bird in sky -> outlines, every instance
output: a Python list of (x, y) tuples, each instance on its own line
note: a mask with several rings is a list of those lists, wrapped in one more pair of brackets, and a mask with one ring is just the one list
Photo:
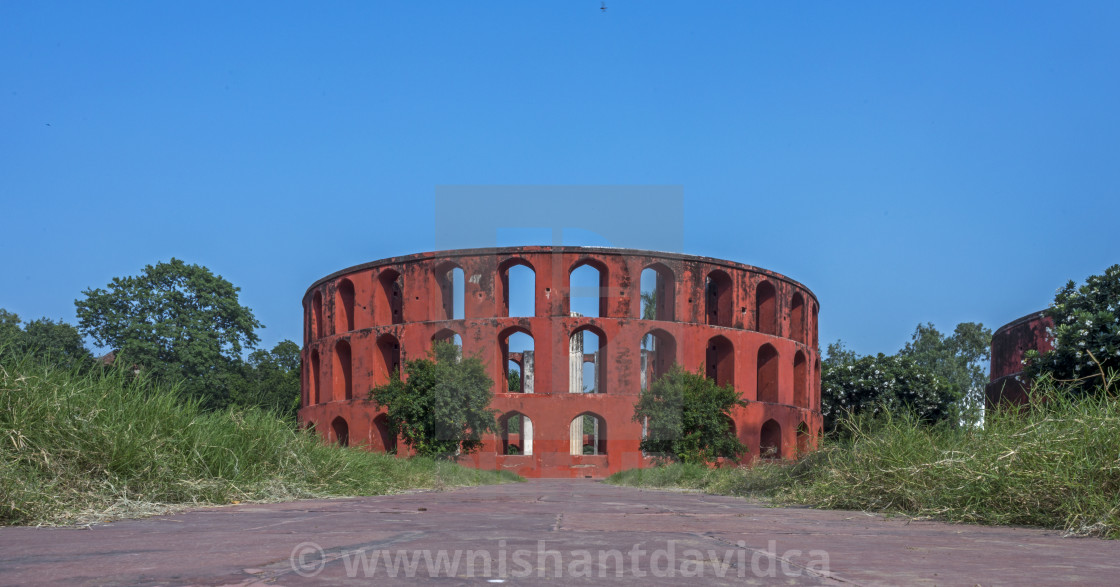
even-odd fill
[(607, 7), (604, 0), (604, 2), (601, 2), (601, 12), (605, 13), (605, 12), (607, 9)]

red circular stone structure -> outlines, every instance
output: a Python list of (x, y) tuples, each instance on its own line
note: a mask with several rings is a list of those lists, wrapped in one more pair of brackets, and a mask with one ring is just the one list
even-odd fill
[[(425, 356), (433, 341), (460, 337), (464, 355), (479, 355), (496, 387), (491, 407), (499, 411), (499, 433), (490, 435), (481, 451), (460, 459), (479, 468), (508, 469), (527, 477), (599, 477), (652, 463), (639, 448), (644, 426), (632, 418), (640, 390), (674, 363), (735, 387), (748, 404), (734, 410), (730, 424), (753, 455), (789, 458), (814, 446), (820, 430), (820, 365), (817, 337), (818, 301), (802, 284), (770, 271), (719, 259), (638, 250), (557, 246), (474, 249), (415, 254), (354, 266), (317, 281), (304, 295), (304, 336), (301, 423), (313, 426), (326, 440), (380, 451), (406, 447), (388, 434), (384, 415), (367, 396), (370, 389), (383, 383), (408, 360)], [(571, 273), (585, 266), (597, 271), (599, 288), (588, 288), (599, 298), (597, 317), (571, 313)], [(532, 272), (532, 316), (510, 316), (511, 270), (521, 265)], [(641, 275), (655, 285), (654, 319), (642, 319)], [(522, 382), (515, 393), (508, 391), (507, 378), (511, 362), (522, 370)], [(531, 338), (533, 348), (512, 352), (508, 341), (516, 332)], [(599, 348), (583, 348), (592, 333)]]
[(1027, 350), (1036, 350), (1043, 353), (1053, 349), (1053, 341), (1048, 331), (1053, 325), (1052, 320), (1045, 315), (1045, 311), (1038, 311), (1019, 318), (997, 329), (993, 335), (991, 349), (990, 383), (986, 386), (985, 395), (986, 408), (991, 409), (1002, 403), (1017, 405), (1025, 404), (1028, 400), (1029, 382), (1022, 381), (1023, 361)]

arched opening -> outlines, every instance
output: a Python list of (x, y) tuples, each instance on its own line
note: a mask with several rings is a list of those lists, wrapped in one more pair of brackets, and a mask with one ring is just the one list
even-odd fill
[(570, 312), (575, 312), (585, 317), (606, 317), (608, 313), (608, 271), (605, 265), (597, 261), (585, 258), (573, 266), (569, 276), (569, 289), (568, 296)]
[(454, 331), (450, 329), (443, 329), (432, 336), (432, 342), (443, 342), (451, 344), (458, 347), (460, 359), (463, 355), (463, 350), (462, 337)]
[(606, 338), (604, 333), (596, 327), (585, 325), (575, 330), (570, 337), (570, 368), (569, 393), (606, 393), (606, 388), (605, 384), (607, 367), (606, 354)]
[(815, 406), (818, 409), (820, 409), (820, 396), (821, 374), (821, 365), (819, 357), (815, 361), (813, 383), (813, 391), (812, 396), (810, 399), (811, 405)]
[(339, 281), (336, 289), (335, 312), (335, 333), (348, 332), (354, 330), (354, 311), (355, 293), (353, 283), (348, 279), (344, 278)]
[(814, 303), (812, 307), (811, 316), (811, 327), (812, 331), (810, 343), (814, 349), (818, 347), (818, 306)]
[(607, 455), (607, 433), (605, 419), (593, 413), (584, 413), (573, 419), (570, 425), (570, 455)]
[(735, 382), (734, 348), (730, 340), (722, 336), (717, 336), (710, 339), (707, 344), (705, 364), (707, 377), (712, 380), (719, 386), (733, 386)]
[(377, 338), (377, 352), (374, 358), (374, 377), (377, 384), (387, 384), (394, 375), (399, 377), (400, 371), (400, 344), (396, 337), (391, 334), (386, 333)]
[(764, 280), (758, 284), (756, 291), (756, 296), (755, 315), (757, 331), (767, 334), (777, 335), (776, 294), (774, 286), (768, 281)]
[(321, 402), (320, 385), (320, 357), (317, 350), (311, 350), (311, 357), (309, 374), (310, 400), (310, 405), (314, 405)]
[(707, 324), (719, 326), (731, 327), (733, 323), (733, 294), (732, 281), (729, 275), (721, 270), (712, 270), (705, 279), (706, 311)]
[(797, 445), (798, 457), (802, 456), (808, 453), (811, 447), (811, 439), (808, 426), (805, 422), (801, 422), (797, 428)]
[(790, 309), (790, 337), (799, 342), (806, 345), (805, 315), (804, 300), (800, 293), (795, 293), (792, 297)]
[(499, 267), (499, 271), (502, 287), (502, 300), (503, 316), (512, 317), (528, 317), (536, 315), (535, 269), (526, 260), (518, 258), (505, 260)]
[(501, 454), (508, 455), (533, 455), (533, 425), (530, 418), (518, 412), (514, 411), (506, 414), (500, 418), (498, 422), (499, 432), (501, 436)]
[(374, 311), (377, 325), (386, 325), (403, 323), (403, 285), (400, 273), (392, 269), (384, 269), (377, 278), (376, 297)]
[(333, 355), (334, 359), (332, 378), (333, 380), (333, 390), (332, 399), (335, 401), (348, 400), (352, 399), (352, 380), (351, 357), (351, 348), (349, 343), (345, 340), (340, 340), (336, 342)]
[(662, 329), (654, 329), (644, 335), (641, 341), (640, 376), (641, 389), (647, 389), (651, 383), (665, 374), (676, 361), (676, 343), (672, 335)]
[(396, 450), (396, 436), (392, 434), (387, 414), (381, 414), (372, 419), (371, 449), (387, 453), (394, 453)]
[(349, 434), (348, 425), (346, 421), (343, 417), (339, 416), (332, 421), (331, 426), (335, 442), (340, 446), (343, 447), (349, 446)]
[(775, 348), (768, 343), (759, 348), (757, 359), (756, 398), (759, 402), (779, 403), (779, 355)]
[(503, 366), (505, 383), (499, 388), (499, 392), (528, 393), (534, 393), (534, 367), (535, 363), (534, 340), (530, 332), (522, 327), (511, 327), (499, 333), (499, 364)]
[(807, 363), (803, 351), (799, 351), (795, 354), (793, 367), (794, 375), (794, 405), (798, 407), (805, 408), (809, 408), (809, 397)]
[(675, 278), (672, 270), (660, 263), (656, 263), (647, 267), (642, 271), (640, 279), (640, 310), (638, 318), (648, 320), (674, 321), (675, 295)]
[(453, 263), (445, 263), (436, 268), (436, 279), (440, 294), (440, 306), (437, 310), (434, 319), (441, 320), (464, 319), (465, 315), (465, 281), (463, 269)]
[(522, 353), (509, 352), (506, 368), (506, 388), (509, 393), (524, 393), (523, 380), (523, 362), (524, 358)]
[(772, 419), (765, 421), (761, 428), (759, 445), (760, 449), (760, 457), (766, 459), (779, 459), (782, 457), (781, 444), (781, 428), (779, 423)]
[(312, 308), (312, 331), (315, 339), (320, 339), (324, 337), (323, 318), (323, 310), (322, 295), (320, 291), (316, 291), (313, 295)]

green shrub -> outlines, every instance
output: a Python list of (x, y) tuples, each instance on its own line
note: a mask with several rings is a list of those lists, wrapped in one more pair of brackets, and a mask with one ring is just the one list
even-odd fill
[(386, 406), (390, 435), (400, 434), (408, 445), (415, 449), (417, 454), (441, 458), (452, 458), (459, 451), (468, 454), (481, 448), (483, 435), (495, 430), (495, 410), (490, 409), (493, 385), (479, 357), (461, 357), (458, 346), (445, 342), (436, 342), (427, 357), (406, 362), (405, 370), (409, 379), (403, 380), (394, 374), (389, 384), (372, 389), (369, 395), (379, 407)]
[(955, 407), (957, 396), (944, 379), (917, 364), (913, 358), (901, 355), (867, 356), (837, 364), (826, 362), (822, 371), (821, 410), (826, 431), (844, 433), (839, 424), (846, 415), (878, 415), (884, 412), (899, 413), (908, 411), (914, 413), (921, 422), (932, 423), (944, 421), (958, 413)]
[(730, 409), (743, 403), (736, 391), (729, 386), (721, 387), (698, 373), (690, 373), (674, 364), (667, 373), (653, 382), (647, 389), (642, 391), (635, 407), (633, 421), (642, 421), (648, 418), (646, 437), (641, 441), (641, 448), (650, 454), (688, 463), (714, 462), (721, 457), (738, 460), (748, 449), (736, 438), (731, 424)]
[(1024, 376), (1031, 379), (1047, 374), (1056, 379), (1070, 382), (1079, 393), (1098, 388), (1111, 370), (1120, 372), (1120, 265), (1112, 265), (1101, 275), (1090, 276), (1080, 288), (1071, 280), (1058, 291), (1052, 305), (1044, 312), (1055, 323), (1050, 333), (1054, 338), (1055, 349), (1041, 355), (1036, 351), (1029, 351), (1024, 361)]

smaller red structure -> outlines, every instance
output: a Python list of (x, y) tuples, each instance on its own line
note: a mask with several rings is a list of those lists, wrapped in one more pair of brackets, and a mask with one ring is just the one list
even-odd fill
[(1053, 341), (1048, 331), (1053, 325), (1052, 320), (1045, 315), (1045, 311), (1038, 311), (1015, 320), (997, 329), (993, 335), (991, 350), (990, 382), (986, 388), (985, 399), (986, 408), (991, 409), (1002, 403), (1021, 405), (1027, 403), (1030, 384), (1021, 377), (1023, 370), (1023, 361), (1027, 350), (1036, 350), (1043, 353), (1053, 349)]

